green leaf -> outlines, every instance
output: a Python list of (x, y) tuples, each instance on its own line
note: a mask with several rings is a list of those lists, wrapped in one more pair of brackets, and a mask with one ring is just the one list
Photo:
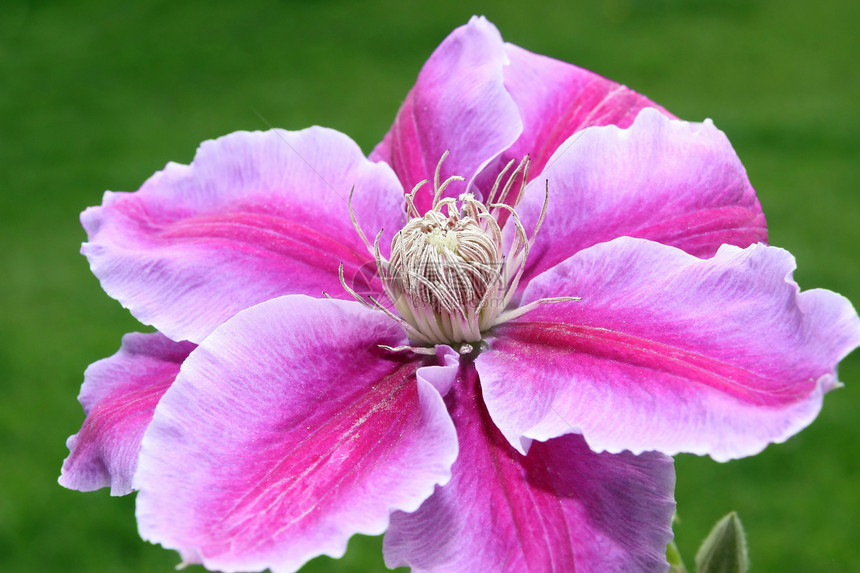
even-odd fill
[[(687, 571), (679, 550), (674, 540), (674, 538), (667, 546), (666, 554), (667, 560), (670, 565), (669, 573), (687, 573)], [(672, 518), (672, 525), (673, 529), (680, 523), (680, 519), (676, 511)]]
[(701, 545), (695, 559), (697, 573), (746, 573), (749, 568), (746, 540), (742, 525), (734, 510), (718, 521)]
[(673, 539), (668, 545), (666, 555), (670, 566), (669, 573), (687, 573), (680, 554), (676, 544)]

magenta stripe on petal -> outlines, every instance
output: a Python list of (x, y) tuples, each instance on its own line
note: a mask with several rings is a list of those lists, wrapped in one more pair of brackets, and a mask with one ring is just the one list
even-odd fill
[[(371, 155), (371, 159), (386, 161), (391, 165), (407, 192), (422, 180), (432, 179), (437, 164), (446, 150), (451, 152), (442, 169), (442, 178), (457, 175), (470, 179), (486, 164), (514, 142), (521, 133), (522, 125), (517, 109), (503, 84), (502, 67), (508, 60), (500, 34), (492, 24), (482, 17), (473, 17), (468, 24), (457, 29), (437, 48), (423, 67), (415, 85), (407, 96), (389, 132)], [(431, 184), (426, 191), (417, 194), (415, 203), (422, 213), (430, 208), (433, 196)], [(450, 186), (446, 196), (456, 197), (466, 189), (466, 183), (456, 183)]]
[(188, 359), (173, 387), (165, 396), (145, 437), (135, 484), (138, 489), (138, 520), (143, 537), (179, 551), (186, 562), (200, 562), (212, 570), (245, 571), (270, 568), (275, 572), (292, 571), (317, 554), (341, 557), (353, 533), (380, 534), (387, 528), (391, 510), (415, 511), (436, 485), (448, 482), (457, 450), (456, 433), (437, 389), (450, 387), (458, 369), (450, 351), (440, 353), (442, 365), (384, 351), (378, 344), (398, 346), (406, 341), (399, 325), (383, 314), (354, 303), (291, 295), (266, 302), (240, 313), (213, 332)]
[(191, 166), (171, 164), (148, 180), (136, 193), (107, 193), (103, 205), (86, 210), (81, 217), (90, 239), (82, 249), (106, 291), (131, 310), (137, 318), (175, 339), (201, 340), (216, 326), (242, 309), (277, 296), (293, 293), (321, 297), (324, 290), (334, 297), (347, 297), (338, 279), (338, 265), (343, 262), (347, 280), (376, 264), (350, 221), (347, 202), (351, 188), (355, 189), (353, 204), (359, 224), (371, 239), (383, 228), (383, 249), (403, 223), (402, 189), (389, 167), (366, 160), (357, 145), (344, 135), (329, 129), (312, 128), (302, 131), (239, 132), (202, 144)]
[(460, 451), (450, 483), (441, 487), (414, 513), (395, 512), (383, 544), (388, 567), (407, 565), (415, 572), (470, 573), (484, 571), (523, 573), (612, 571), (617, 572), (666, 571), (665, 548), (671, 537), (674, 477), (671, 459), (653, 452), (641, 455), (593, 453), (579, 435), (569, 435), (534, 445), (525, 457), (514, 450), (494, 426), (482, 401), (473, 367), (469, 367), (446, 400), (459, 435)]
[(121, 349), (112, 356), (94, 363), (87, 368), (79, 399), (84, 409), (86, 418), (79, 432), (68, 439), (69, 455), (64, 462), (59, 482), (67, 488), (88, 491), (110, 486), (112, 495), (125, 495), (131, 491), (132, 477), (136, 468), (141, 439), (159, 400), (173, 382), (184, 360), (195, 346), (186, 342), (176, 343), (158, 333), (147, 334), (131, 333), (123, 336)]
[(530, 282), (523, 296), (523, 304), (542, 298), (566, 295), (581, 296), (580, 302), (546, 304), (495, 330), (488, 350), (476, 359), (488, 408), (501, 430), (514, 446), (526, 452), (531, 439), (544, 440), (570, 432), (581, 433), (595, 451), (656, 450), (672, 455), (681, 452), (708, 454), (719, 460), (755, 454), (769, 443), (783, 441), (810, 423), (820, 410), (823, 393), (837, 386), (836, 364), (860, 343), (860, 321), (847, 299), (826, 290), (800, 291), (791, 278), (795, 260), (785, 250), (759, 245), (743, 249), (725, 245), (712, 259), (699, 259), (673, 248), (640, 239), (622, 238), (587, 249)]
[(512, 44), (506, 44), (506, 52), (510, 59), (510, 65), (504, 68), (504, 83), (516, 103), (524, 123), (523, 133), (514, 145), (506, 151), (504, 157), (518, 159), (528, 154), (532, 162), (532, 177), (541, 172), (554, 152), (573, 134), (591, 126), (615, 125), (625, 128), (632, 124), (639, 111), (647, 107), (655, 108), (668, 117), (674, 117), (659, 105), (626, 87), (592, 72), (565, 62), (530, 52)]
[(544, 204), (548, 180), (549, 200), (546, 218), (530, 254), (524, 282), (586, 247), (622, 236), (640, 237), (677, 247), (697, 256), (712, 256), (723, 243), (744, 247), (767, 240), (764, 216), (741, 163), (725, 135), (709, 121), (700, 124), (671, 120), (652, 109), (644, 109), (628, 129), (613, 127), (590, 128), (575, 135), (556, 151), (545, 170), (529, 186), (517, 210), (526, 229), (534, 228)]

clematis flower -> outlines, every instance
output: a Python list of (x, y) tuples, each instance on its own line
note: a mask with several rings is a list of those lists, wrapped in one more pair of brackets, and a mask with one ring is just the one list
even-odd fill
[(860, 341), (860, 321), (847, 299), (826, 290), (800, 291), (792, 279), (794, 258), (766, 242), (765, 218), (744, 170), (725, 136), (710, 123), (684, 123), (639, 94), (585, 70), (505, 44), (491, 23), (477, 17), (447, 38), (426, 63), (388, 133), (368, 159), (348, 137), (332, 130), (239, 132), (202, 144), (190, 166), (169, 164), (134, 193), (113, 193), (81, 215), (89, 240), (82, 248), (104, 289), (157, 333), (126, 335), (118, 353), (88, 368), (80, 397), (87, 419), (71, 440), (60, 483), (84, 491), (109, 486), (117, 496), (137, 489), (137, 519), (142, 537), (178, 551), (184, 561), (223, 571), (292, 571), (317, 554), (342, 555), (351, 534), (383, 534), (386, 565), (425, 571), (663, 571), (674, 503), (672, 454), (690, 452), (725, 460), (757, 453), (770, 443), (783, 441), (815, 419), (825, 393), (838, 385), (836, 366)]

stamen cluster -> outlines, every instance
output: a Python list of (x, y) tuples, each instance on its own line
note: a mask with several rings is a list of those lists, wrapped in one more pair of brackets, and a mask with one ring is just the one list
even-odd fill
[[(523, 195), (527, 179), (529, 161), (528, 156), (507, 176), (516, 161), (511, 161), (501, 172), (485, 201), (480, 201), (471, 193), (463, 193), (458, 199), (442, 197), (445, 190), (453, 181), (463, 181), (462, 177), (454, 176), (440, 183), (441, 166), (447, 155), (447, 151), (437, 166), (434, 179), (432, 208), (422, 216), (415, 206), (414, 196), (428, 181), (419, 182), (405, 198), (410, 219), (392, 240), (390, 260), (381, 255), (379, 246), (380, 232), (371, 246), (353, 215), (353, 223), (358, 233), (374, 254), (385, 292), (399, 316), (371, 297), (369, 302), (403, 324), (414, 347), (404, 347), (416, 352), (432, 353), (434, 344), (459, 344), (460, 353), (472, 352), (472, 344), (481, 340), (484, 332), (496, 325), (521, 315), (541, 303), (577, 299), (573, 297), (541, 300), (520, 308), (504, 312), (516, 291), (529, 251), (546, 212), (547, 201), (532, 236), (527, 236), (514, 208), (505, 202), (518, 181), (515, 202)], [(515, 237), (507, 253), (503, 253), (502, 234), (499, 218), (504, 212), (509, 218), (507, 224), (515, 226)], [(341, 283), (359, 302), (369, 303), (345, 284), (341, 273)]]
[(469, 193), (460, 197), (460, 210), (452, 198), (440, 201), (422, 217), (411, 219), (392, 241), (391, 257), (383, 276), (388, 294), (402, 318), (439, 341), (479, 341), (487, 318), (501, 302), (499, 298), (503, 279), (501, 274), (503, 262), (500, 227), (484, 206)]

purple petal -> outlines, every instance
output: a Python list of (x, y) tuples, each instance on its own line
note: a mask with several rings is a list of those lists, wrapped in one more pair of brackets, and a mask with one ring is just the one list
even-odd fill
[(447, 483), (457, 451), (456, 434), (439, 393), (425, 377), (444, 387), (440, 370), (456, 377), (456, 362), (421, 368), (425, 362), (383, 351), (377, 344), (396, 345), (406, 343), (400, 326), (380, 312), (369, 310), (354, 302), (315, 299), (294, 295), (275, 299), (243, 311), (214, 331), (188, 359), (180, 375), (163, 399), (144, 438), (135, 486), (139, 489), (137, 514), (142, 537), (179, 551), (186, 562), (200, 562), (212, 570), (235, 571), (261, 570), (292, 571), (317, 554), (342, 555), (353, 533), (378, 534), (386, 530), (391, 510), (414, 511), (433, 491), (435, 484)]
[(832, 292), (818, 289), (801, 293), (792, 279), (794, 260), (788, 252), (759, 244), (743, 249), (724, 245), (712, 259), (699, 259), (674, 248), (639, 239), (623, 238), (589, 248), (533, 280), (524, 293), (523, 304), (545, 297), (579, 295), (583, 301), (546, 304), (495, 330), (490, 349), (476, 359), (489, 412), (512, 445), (526, 451), (530, 439), (544, 440), (570, 432), (582, 433), (594, 451), (657, 450), (670, 455), (681, 452), (706, 454), (721, 461), (756, 453), (772, 442), (781, 442), (809, 424), (819, 412), (823, 394), (837, 385), (836, 364), (860, 343), (860, 321), (848, 300)]
[(641, 572), (666, 570), (665, 548), (672, 537), (670, 526), (673, 510), (674, 473), (671, 459), (653, 452), (641, 455), (593, 453), (578, 434), (534, 444), (526, 457), (516, 452), (496, 429), (483, 404), (473, 367), (462, 380), (458, 380), (453, 394), (446, 398), (460, 441), (460, 453), (452, 469), (452, 481), (441, 487), (414, 513), (395, 512), (383, 544), (388, 567), (407, 565), (414, 571), (463, 572), (492, 571), (505, 572), (586, 571)]
[[(446, 150), (451, 152), (442, 169), (443, 179), (453, 175), (463, 176), (468, 180), (490, 161), (515, 141), (521, 132), (522, 124), (515, 105), (503, 84), (502, 67), (508, 60), (500, 34), (492, 24), (482, 17), (473, 17), (468, 24), (453, 31), (434, 52), (421, 70), (416, 83), (404, 102), (391, 129), (371, 155), (371, 159), (385, 161), (391, 165), (407, 192), (424, 179), (432, 180), (437, 164)], [(432, 185), (416, 196), (416, 205), (422, 213), (431, 207)], [(465, 190), (465, 184), (453, 184), (445, 195), (455, 197)]]
[(541, 173), (554, 152), (574, 133), (591, 126), (616, 125), (623, 128), (630, 126), (642, 108), (655, 108), (668, 117), (674, 117), (659, 105), (626, 87), (592, 72), (564, 62), (530, 52), (512, 44), (505, 45), (511, 64), (504, 69), (504, 84), (516, 103), (524, 124), (523, 133), (514, 145), (505, 152), (504, 159), (519, 159), (528, 154), (531, 160), (531, 172), (533, 176)]
[(176, 343), (158, 333), (130, 333), (123, 337), (120, 350), (112, 356), (94, 363), (87, 368), (79, 397), (86, 416), (80, 432), (68, 438), (67, 445), (71, 452), (64, 462), (59, 482), (65, 487), (82, 491), (90, 491), (110, 486), (112, 495), (124, 495), (132, 491), (131, 482), (136, 468), (141, 439), (152, 418), (157, 403), (173, 382), (184, 360), (195, 346), (187, 342)]
[(90, 238), (82, 250), (106, 291), (146, 324), (152, 324), (171, 338), (201, 341), (212, 329), (238, 311), (279, 295), (297, 293), (320, 297), (323, 290), (336, 297), (346, 297), (338, 279), (338, 264), (344, 262), (346, 277), (353, 277), (364, 265), (376, 266), (350, 222), (347, 200), (351, 187), (355, 187), (354, 205), (358, 220), (370, 240), (383, 227), (386, 231), (381, 244), (386, 245), (403, 223), (402, 189), (388, 166), (367, 161), (356, 144), (340, 133), (319, 127), (300, 131), (238, 132), (201, 145), (191, 166), (171, 164), (153, 176), (135, 193), (107, 193), (102, 206), (85, 210), (81, 218)]
[(626, 235), (648, 239), (677, 247), (697, 256), (712, 256), (723, 242), (743, 247), (767, 240), (764, 216), (741, 163), (724, 134), (707, 121), (701, 124), (670, 120), (654, 110), (644, 109), (628, 130), (611, 127), (592, 128), (579, 133), (556, 151), (543, 173), (529, 185), (517, 210), (527, 230), (535, 226), (545, 199), (546, 180), (549, 187), (549, 206), (545, 222), (529, 255), (526, 281), (579, 251), (592, 245)]

